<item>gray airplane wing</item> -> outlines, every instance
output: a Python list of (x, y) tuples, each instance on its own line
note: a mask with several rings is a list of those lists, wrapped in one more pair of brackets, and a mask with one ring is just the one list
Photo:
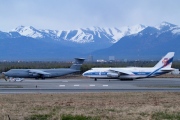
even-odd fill
[(45, 75), (49, 75), (50, 73), (42, 71), (43, 70), (30, 69), (29, 72), (32, 73), (40, 74)]

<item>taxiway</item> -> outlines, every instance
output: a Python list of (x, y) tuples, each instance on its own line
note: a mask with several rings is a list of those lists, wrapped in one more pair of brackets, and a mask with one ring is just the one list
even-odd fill
[(180, 79), (178, 78), (147, 78), (145, 79), (140, 79), (132, 81), (124, 81), (108, 79), (97, 79), (99, 80), (95, 81), (92, 79), (47, 79), (43, 80), (25, 79), (24, 81), (20, 82), (10, 82), (4, 81), (2, 78), (0, 81), (0, 93), (28, 93), (64, 93), (71, 92), (69, 93), (76, 92), (130, 92), (159, 91), (166, 91), (180, 92)]

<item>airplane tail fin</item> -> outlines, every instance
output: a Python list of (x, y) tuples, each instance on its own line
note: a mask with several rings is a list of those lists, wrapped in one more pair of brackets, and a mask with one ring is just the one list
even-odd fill
[(158, 68), (162, 67), (163, 68), (171, 68), (172, 63), (173, 59), (175, 53), (174, 52), (170, 52), (166, 54), (154, 67)]
[(85, 59), (83, 58), (75, 58), (75, 60), (71, 66), (70, 69), (80, 70), (81, 67)]

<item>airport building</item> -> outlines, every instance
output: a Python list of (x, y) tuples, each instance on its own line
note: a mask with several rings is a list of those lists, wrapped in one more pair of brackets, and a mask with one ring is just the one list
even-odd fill
[(115, 61), (115, 56), (109, 56), (109, 61)]
[(88, 61), (91, 62), (93, 62), (93, 56), (91, 55), (88, 56)]

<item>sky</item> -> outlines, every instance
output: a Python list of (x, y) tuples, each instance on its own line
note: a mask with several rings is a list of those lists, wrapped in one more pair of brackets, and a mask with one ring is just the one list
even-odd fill
[(66, 30), (72, 29), (85, 28), (94, 26), (103, 27), (117, 27), (130, 26), (139, 24), (151, 26), (155, 26), (159, 24), (164, 21), (168, 22), (173, 24), (180, 25), (180, 0), (0, 0), (0, 31), (9, 31), (21, 25), (26, 26), (32, 26), (38, 29)]

